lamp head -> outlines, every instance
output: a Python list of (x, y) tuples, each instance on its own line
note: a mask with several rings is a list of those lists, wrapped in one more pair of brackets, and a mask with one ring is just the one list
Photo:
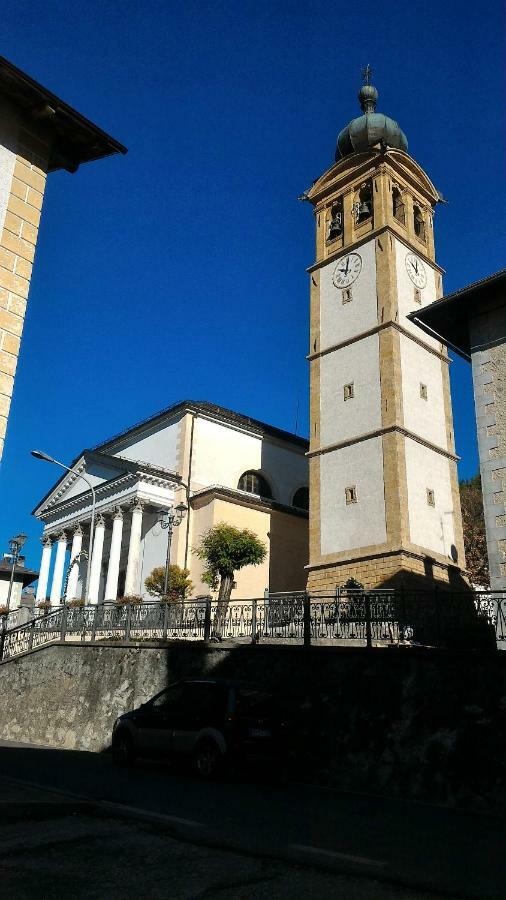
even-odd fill
[(179, 515), (182, 520), (184, 518), (186, 514), (188, 509), (186, 505), (182, 502), (176, 506), (176, 511)]
[(27, 539), (27, 534), (21, 533), (14, 537), (9, 540), (9, 545), (12, 555), (16, 555), (23, 546)]
[(45, 461), (52, 462), (54, 462), (53, 458), (51, 457), (47, 454), (42, 451), (38, 450), (31, 450), (31, 455), (35, 458)]

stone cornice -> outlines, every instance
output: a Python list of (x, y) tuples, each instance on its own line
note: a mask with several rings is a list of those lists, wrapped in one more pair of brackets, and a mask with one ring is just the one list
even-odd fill
[(264, 498), (242, 491), (236, 490), (219, 485), (212, 485), (193, 494), (190, 500), (192, 506), (198, 505), (194, 502), (209, 497), (212, 499), (224, 499), (238, 504), (239, 505), (257, 509), (268, 512), (277, 511), (300, 518), (308, 518), (309, 512), (300, 508), (287, 505), (271, 499)]
[(336, 261), (341, 257), (355, 251), (364, 244), (369, 242), (379, 236), (388, 233), (397, 239), (411, 252), (416, 251), (416, 254), (430, 266), (441, 274), (445, 274), (445, 270), (426, 253), (421, 245), (416, 245), (410, 242), (398, 231), (387, 224), (370, 231), (363, 237), (349, 243), (345, 247), (341, 247), (333, 253), (307, 267), (306, 272), (311, 273), (320, 269), (329, 263)]
[(459, 461), (460, 457), (426, 440), (400, 425), (393, 425), (388, 427), (382, 428), (353, 437), (341, 442), (330, 445), (327, 445), (316, 450), (311, 450), (306, 454), (309, 458), (326, 454), (355, 444), (364, 442), (394, 432), (398, 433), (455, 462)]
[(337, 344), (331, 346), (320, 351), (308, 354), (306, 358), (310, 361), (317, 359), (378, 333), (385, 329), (390, 327), (395, 329), (401, 334), (432, 354), (442, 361), (449, 364), (451, 361), (447, 354), (444, 354), (432, 347), (426, 344), (422, 339), (405, 328), (393, 319), (379, 324), (370, 329), (353, 336)]

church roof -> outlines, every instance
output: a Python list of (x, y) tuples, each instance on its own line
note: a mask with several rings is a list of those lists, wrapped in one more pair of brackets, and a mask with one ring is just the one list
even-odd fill
[(308, 440), (302, 437), (245, 415), (206, 401), (182, 400), (133, 425), (93, 448), (97, 452), (108, 448), (123, 438), (134, 433), (138, 430), (147, 426), (155, 424), (163, 419), (187, 412), (203, 415), (217, 420), (223, 423), (242, 427), (257, 434), (270, 436), (286, 442), (294, 444), (306, 450), (309, 446)]
[(124, 146), (6, 59), (0, 56), (0, 93), (10, 100), (52, 137), (51, 155), (49, 161), (49, 172), (64, 168), (73, 173), (81, 163), (99, 159), (119, 152), (124, 154), (128, 151)]
[(371, 71), (369, 65), (363, 74), (366, 82), (362, 87), (358, 96), (363, 115), (352, 120), (338, 135), (336, 153), (336, 161), (353, 153), (362, 152), (378, 144), (406, 151), (408, 147), (407, 138), (397, 122), (384, 114), (376, 112), (376, 104), (378, 97), (378, 91), (369, 81)]

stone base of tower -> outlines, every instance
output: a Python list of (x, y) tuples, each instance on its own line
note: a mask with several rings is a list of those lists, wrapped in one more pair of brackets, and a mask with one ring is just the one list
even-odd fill
[(367, 556), (309, 567), (307, 587), (307, 591), (334, 591), (337, 586), (342, 587), (348, 579), (353, 578), (362, 584), (366, 589), (397, 588), (402, 587), (415, 590), (426, 590), (434, 587), (434, 583), (453, 590), (469, 590), (469, 585), (459, 568), (436, 560), (403, 550), (377, 555)]

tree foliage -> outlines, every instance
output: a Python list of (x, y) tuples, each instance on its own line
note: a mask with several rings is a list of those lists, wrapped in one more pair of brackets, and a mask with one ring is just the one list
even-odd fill
[(483, 505), (480, 474), (468, 480), (461, 481), (459, 486), (462, 514), (464, 542), (468, 575), (472, 584), (482, 587), (488, 588), (490, 584)]
[(260, 565), (264, 560), (268, 551), (265, 545), (250, 529), (240, 529), (223, 522), (217, 524), (202, 535), (200, 543), (194, 550), (199, 559), (203, 560), (206, 565), (202, 578), (212, 589), (217, 589), (219, 579), (219, 591), (217, 616), (218, 626), (226, 614), (233, 586), (235, 572), (249, 565)]
[[(193, 588), (193, 584), (189, 577), (190, 574), (188, 569), (184, 569), (176, 565), (171, 564), (169, 567), (168, 590), (168, 599), (176, 602), (185, 599), (191, 592)], [(145, 587), (149, 594), (161, 599), (164, 595), (165, 567), (160, 566), (154, 568), (151, 573), (145, 580)]]

